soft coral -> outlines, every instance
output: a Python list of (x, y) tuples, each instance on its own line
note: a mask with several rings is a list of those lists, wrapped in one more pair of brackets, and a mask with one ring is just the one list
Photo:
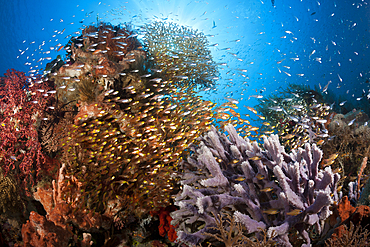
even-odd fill
[(39, 78), (34, 79), (26, 77), (24, 73), (13, 70), (8, 70), (4, 77), (0, 78), (0, 152), (1, 170), (6, 175), (9, 171), (26, 190), (33, 186), (40, 174), (40, 171), (46, 171), (51, 168), (47, 166), (46, 157), (42, 152), (38, 134), (38, 125), (41, 120), (44, 110), (50, 97), (47, 93), (49, 86)]

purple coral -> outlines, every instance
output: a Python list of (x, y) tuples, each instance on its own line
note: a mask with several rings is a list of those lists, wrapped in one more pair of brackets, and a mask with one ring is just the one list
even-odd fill
[(314, 224), (319, 234), (322, 230), (323, 222), (331, 213), (329, 206), (334, 200), (338, 200), (336, 189), (340, 176), (332, 172), (331, 167), (326, 167), (324, 171), (318, 168), (323, 152), (315, 145), (306, 144), (304, 149), (300, 148), (287, 154), (278, 139), (278, 135), (272, 135), (264, 138), (263, 148), (256, 142), (240, 137), (232, 125), (226, 125), (225, 130), (229, 133), (229, 137), (213, 128), (206, 135), (202, 137), (199, 146), (192, 146), (192, 154), (182, 164), (183, 173), (181, 176), (183, 188), (175, 198), (175, 204), (181, 208), (171, 214), (173, 218), (172, 225), (178, 225), (178, 240), (191, 245), (195, 245), (211, 237), (203, 233), (214, 233), (216, 224), (213, 214), (232, 213), (236, 221), (242, 223), (246, 228), (248, 234), (255, 233), (258, 239), (261, 235), (261, 230), (267, 229), (267, 234), (280, 244), (286, 246), (292, 246), (288, 238), (289, 231), (294, 228), (306, 242), (306, 246), (310, 245), (308, 230)]

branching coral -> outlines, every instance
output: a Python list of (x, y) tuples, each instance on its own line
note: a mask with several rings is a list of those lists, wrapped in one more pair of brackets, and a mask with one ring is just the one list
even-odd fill
[(213, 86), (218, 74), (217, 67), (212, 58), (211, 53), (208, 47), (208, 41), (204, 34), (188, 27), (182, 26), (171, 22), (167, 23), (158, 21), (145, 25), (143, 29), (145, 33), (144, 38), (144, 43), (149, 55), (154, 58), (154, 66), (156, 70), (160, 70), (160, 76), (166, 80), (170, 80), (182, 86), (197, 87), (195, 86), (208, 87)]
[(213, 215), (215, 219), (216, 223), (216, 227), (209, 227), (217, 233), (211, 233), (207, 232), (203, 233), (207, 236), (214, 238), (220, 242), (225, 244), (225, 247), (243, 247), (241, 246), (250, 247), (268, 247), (275, 246), (276, 242), (267, 236), (267, 231), (261, 229), (263, 237), (262, 241), (254, 241), (245, 236), (244, 233), (242, 224), (240, 222), (236, 222), (234, 218), (230, 215), (222, 215), (224, 216), (219, 215), (217, 216)]
[[(230, 134), (228, 139), (225, 134), (221, 134), (214, 128), (203, 137), (199, 146), (192, 146), (193, 153), (181, 166), (184, 172), (181, 177), (182, 191), (177, 195), (175, 204), (181, 209), (172, 213), (173, 220), (172, 224), (179, 224), (178, 240), (194, 246), (208, 238), (203, 233), (210, 231), (216, 224), (213, 214), (232, 212), (237, 222), (241, 222), (246, 228), (247, 234), (256, 233), (256, 237), (259, 238), (261, 229), (266, 229), (270, 238), (275, 231), (276, 235), (274, 240), (283, 245), (290, 246), (289, 233), (294, 228), (309, 246), (311, 241), (308, 232), (313, 226), (320, 234), (323, 222), (331, 213), (329, 206), (333, 201), (338, 199), (336, 188), (340, 176), (332, 172), (330, 167), (326, 167), (324, 171), (318, 168), (322, 155), (321, 150), (315, 145), (306, 144), (304, 149), (294, 150), (288, 155), (280, 144), (276, 135), (264, 138), (263, 149), (255, 142), (240, 137), (231, 125), (226, 125), (226, 131)], [(204, 225), (199, 231), (199, 226)]]
[(366, 229), (362, 229), (361, 225), (355, 226), (351, 221), (349, 229), (345, 224), (343, 234), (341, 238), (330, 239), (326, 242), (326, 246), (331, 247), (364, 247), (369, 246), (370, 240), (370, 232)]
[(334, 229), (328, 232), (327, 236), (321, 241), (321, 243), (325, 242), (326, 246), (368, 246), (370, 241), (369, 234), (368, 225), (370, 214), (369, 215), (370, 209), (368, 206), (361, 205), (356, 207), (351, 206), (351, 204), (346, 196), (333, 207), (334, 214), (330, 216), (332, 222), (333, 221), (337, 223), (333, 226)]

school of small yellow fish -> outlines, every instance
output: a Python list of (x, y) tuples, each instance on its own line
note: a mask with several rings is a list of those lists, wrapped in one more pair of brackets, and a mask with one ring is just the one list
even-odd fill
[(266, 116), (266, 121), (262, 123), (264, 129), (263, 133), (268, 134), (276, 132), (278, 133), (281, 141), (287, 149), (296, 149), (304, 146), (305, 142), (314, 143), (321, 145), (330, 137), (327, 127), (334, 115), (330, 113), (331, 107), (320, 100), (316, 100), (314, 91), (302, 88), (297, 88), (295, 89), (290, 89), (281, 96), (277, 96), (261, 100), (261, 104), (257, 106), (257, 109), (262, 112), (262, 116)]
[[(108, 203), (113, 201), (125, 209), (119, 215), (122, 219), (128, 214), (140, 215), (154, 208), (168, 205), (174, 182), (173, 177), (180, 158), (186, 155), (187, 147), (208, 129), (214, 113), (215, 104), (197, 97), (189, 84), (181, 87), (175, 82), (188, 78), (180, 78), (174, 74), (163, 72), (164, 68), (150, 66), (153, 57), (149, 57), (131, 31), (127, 28), (120, 28), (104, 24), (97, 27), (87, 27), (81, 36), (71, 40), (70, 46), (65, 48), (69, 54), (65, 62), (53, 61), (46, 80), (54, 82), (55, 90), (48, 93), (56, 95), (48, 116), (44, 120), (42, 127), (47, 138), (55, 141), (44, 141), (44, 146), (55, 145), (47, 150), (59, 150), (62, 154), (61, 161), (66, 164), (66, 176), (69, 180), (69, 186), (64, 189), (64, 199), (69, 202), (74, 202), (77, 208), (88, 208), (99, 211), (106, 209)], [(182, 73), (193, 73), (190, 67), (181, 68)], [(191, 85), (204, 82), (195, 78)], [(191, 62), (199, 62), (202, 55), (198, 56)], [(211, 67), (209, 73), (215, 73), (215, 67)], [(181, 45), (185, 47), (185, 41), (180, 41)], [(80, 197), (85, 199), (77, 201)]]
[(179, 86), (193, 87), (197, 86), (203, 88), (209, 88), (214, 86), (215, 82), (218, 78), (218, 72), (216, 64), (213, 61), (207, 38), (203, 33), (196, 31), (188, 27), (182, 26), (172, 22), (163, 22), (157, 21), (152, 23), (144, 25), (143, 29), (144, 33), (144, 45), (147, 47), (149, 56), (153, 58), (154, 64), (161, 73), (165, 81), (169, 78), (176, 81)]

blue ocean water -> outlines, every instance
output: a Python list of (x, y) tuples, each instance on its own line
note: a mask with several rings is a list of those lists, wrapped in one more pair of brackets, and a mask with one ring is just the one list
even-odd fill
[(214, 61), (219, 64), (220, 78), (216, 89), (207, 92), (207, 97), (218, 103), (225, 102), (224, 96), (238, 99), (242, 104), (253, 106), (259, 102), (249, 95), (268, 95), (289, 84), (300, 84), (323, 89), (328, 84), (328, 91), (337, 96), (336, 104), (345, 99), (360, 107), (367, 103), (370, 72), (368, 58), (370, 54), (368, 48), (370, 20), (368, 3), (362, 0), (318, 1), (307, 0), (291, 1), (284, 0), (206, 1), (155, 0), (151, 1), (78, 1), (48, 1), (44, 0), (30, 1), (23, 0), (6, 1), (2, 0), (0, 11), (1, 24), (0, 29), (0, 74), (11, 68), (32, 74), (43, 69), (50, 58), (54, 59), (59, 54), (63, 55), (63, 51), (49, 50), (59, 43), (65, 46), (72, 34), (87, 25), (102, 21), (118, 24), (127, 22), (132, 24), (134, 28), (140, 29), (141, 25), (155, 20), (170, 21), (196, 29), (208, 36)]

